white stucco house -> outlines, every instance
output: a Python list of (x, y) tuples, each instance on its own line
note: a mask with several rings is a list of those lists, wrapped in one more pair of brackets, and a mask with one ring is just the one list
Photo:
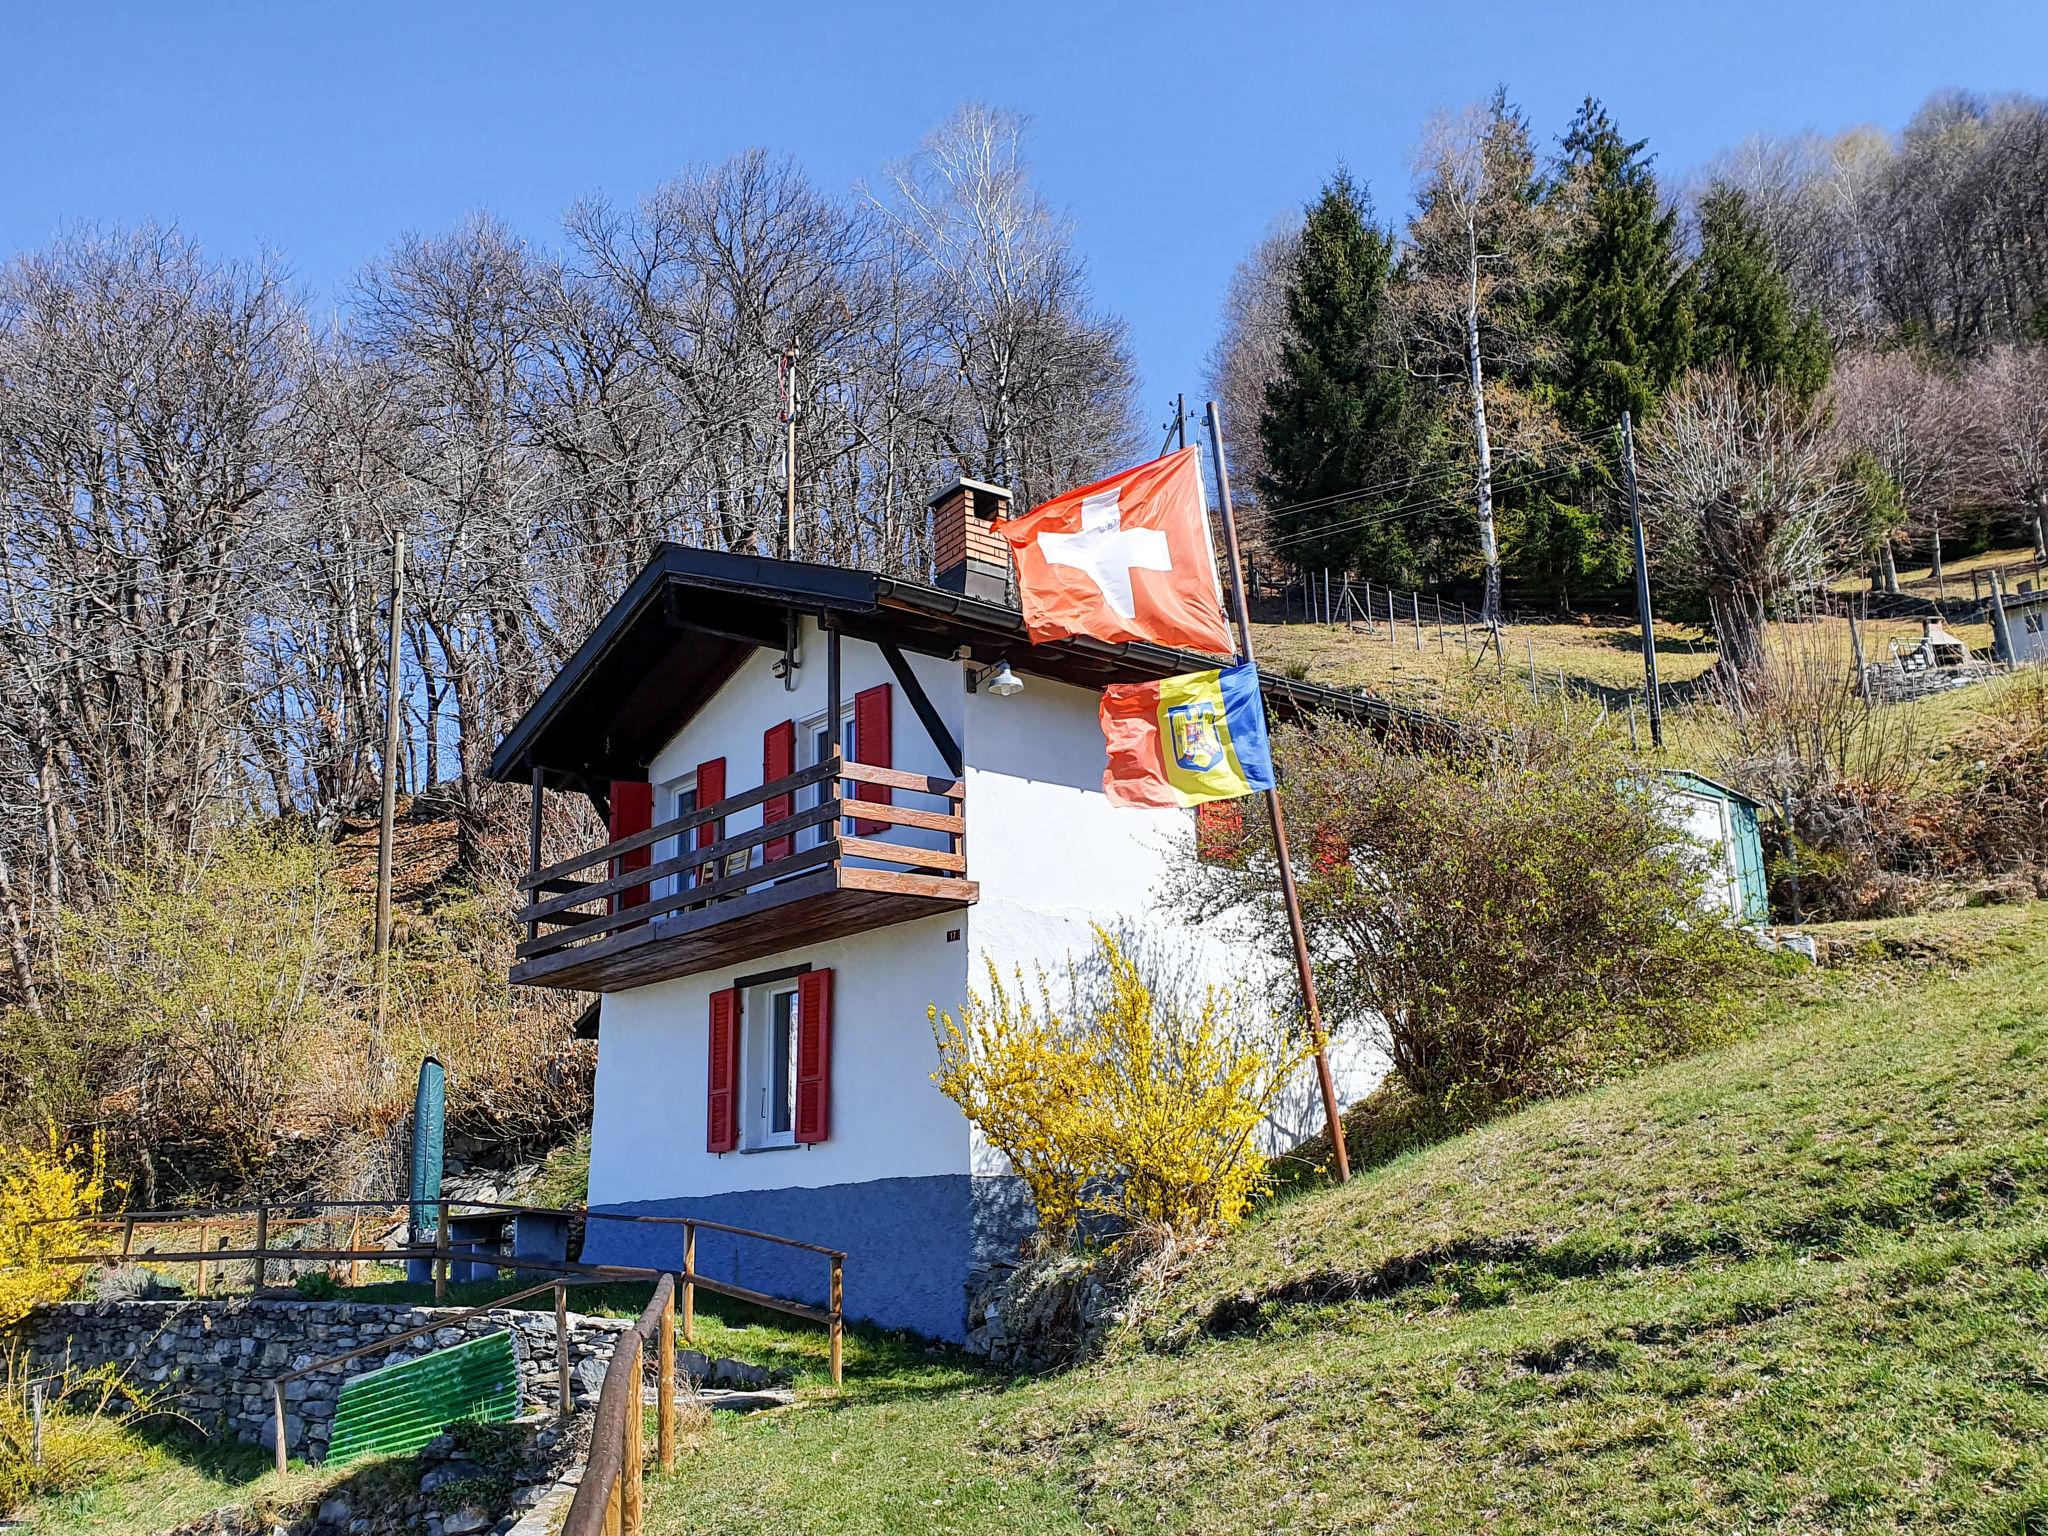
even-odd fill
[[(594, 1210), (696, 1216), (845, 1250), (848, 1315), (955, 1340), (964, 1334), (965, 1287), (980, 1264), (1014, 1251), (1032, 1218), (1019, 1184), (929, 1080), (937, 1060), (926, 1009), (957, 1006), (988, 965), (1056, 971), (1090, 943), (1090, 923), (1139, 924), (1193, 947), (1214, 974), (1241, 977), (1259, 965), (1241, 939), (1197, 931), (1158, 906), (1167, 867), (1194, 844), (1193, 813), (1115, 808), (1102, 791), (1101, 686), (1214, 666), (1213, 659), (1146, 645), (1027, 641), (990, 519), (1006, 510), (998, 488), (962, 481), (933, 503), (940, 571), (930, 584), (814, 564), (664, 546), (498, 748), (492, 776), (533, 786), (535, 864), (513, 983), (601, 993), (589, 1198)], [(704, 1274), (771, 1294), (821, 1300), (823, 1267), (785, 1248), (703, 1233), (697, 1259)], [(543, 869), (538, 854), (542, 796), (586, 794), (608, 817), (612, 843)], [(679, 1263), (675, 1229), (591, 1222), (584, 1257), (594, 1262)], [(1282, 679), (1267, 679), (1269, 709), (1391, 719), (1396, 705)], [(1348, 1098), (1370, 1089), (1380, 1069), (1357, 1052), (1340, 1062)], [(1276, 1140), (1319, 1126), (1307, 1087)]]

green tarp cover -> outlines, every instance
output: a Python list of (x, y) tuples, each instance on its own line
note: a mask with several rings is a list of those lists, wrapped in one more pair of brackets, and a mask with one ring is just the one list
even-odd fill
[(371, 1455), (408, 1453), (418, 1449), (451, 1424), (463, 1421), (498, 1422), (516, 1417), (519, 1400), (517, 1365), (510, 1331), (504, 1331), (359, 1375), (344, 1383), (339, 1397), (326, 1461), (334, 1466)]

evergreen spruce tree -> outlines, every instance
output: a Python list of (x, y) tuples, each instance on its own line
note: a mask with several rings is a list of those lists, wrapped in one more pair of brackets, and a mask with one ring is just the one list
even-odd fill
[(1693, 267), (1691, 359), (1695, 365), (1731, 367), (1785, 390), (1803, 409), (1827, 386), (1832, 369), (1832, 347), (1816, 314), (1796, 315), (1791, 291), (1767, 236), (1744, 191), (1716, 182), (1699, 203), (1701, 251)]
[(1279, 516), (1268, 537), (1279, 556), (1303, 570), (1328, 567), (1386, 580), (1411, 572), (1416, 555), (1403, 519), (1371, 520), (1403, 496), (1396, 490), (1354, 499), (1343, 493), (1410, 475), (1425, 417), (1396, 347), (1387, 306), (1393, 263), (1393, 237), (1374, 223), (1365, 192), (1340, 170), (1308, 209), (1286, 302), (1288, 324), (1277, 377), (1268, 385), (1259, 427), (1266, 467), (1257, 485), (1268, 506), (1287, 507), (1333, 498), (1327, 504)]
[(1552, 384), (1562, 421), (1579, 433), (1604, 432), (1627, 410), (1641, 422), (1687, 359), (1683, 271), (1674, 243), (1677, 213), (1663, 204), (1644, 141), (1626, 141), (1598, 101), (1587, 97), (1564, 138), (1561, 170), (1550, 195), (1561, 202), (1572, 232), (1550, 323), (1560, 352)]

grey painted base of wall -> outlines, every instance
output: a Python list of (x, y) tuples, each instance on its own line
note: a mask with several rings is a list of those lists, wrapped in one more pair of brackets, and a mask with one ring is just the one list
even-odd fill
[[(957, 1343), (965, 1339), (967, 1289), (972, 1277), (994, 1260), (1013, 1255), (1036, 1221), (1024, 1183), (1013, 1176), (977, 1177), (962, 1174), (597, 1205), (591, 1209), (629, 1215), (694, 1216), (846, 1251), (843, 1301), (849, 1318)], [(704, 1276), (788, 1299), (823, 1305), (828, 1302), (829, 1262), (820, 1255), (722, 1233), (698, 1233), (696, 1263)], [(583, 1261), (676, 1269), (681, 1265), (682, 1231), (592, 1220), (586, 1226)]]

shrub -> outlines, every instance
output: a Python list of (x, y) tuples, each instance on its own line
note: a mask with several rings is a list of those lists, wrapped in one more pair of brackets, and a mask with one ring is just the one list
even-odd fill
[[(133, 1442), (123, 1429), (123, 1422), (162, 1412), (156, 1393), (136, 1389), (112, 1363), (90, 1368), (69, 1365), (55, 1373), (32, 1372), (26, 1355), (17, 1349), (8, 1351), (0, 1379), (0, 1514), (11, 1514), (32, 1498), (74, 1491), (112, 1469), (133, 1453)], [(42, 1408), (41, 1459), (36, 1459), (35, 1401), (39, 1385)]]
[[(1551, 720), (1502, 721), (1487, 745), (1458, 744), (1437, 738), (1384, 740), (1365, 729), (1328, 721), (1276, 735), (1297, 876), (1326, 1012), (1339, 1026), (1373, 1031), (1406, 1095), (1391, 1142), (1463, 1128), (1524, 1101), (1576, 1089), (1711, 1041), (1731, 1027), (1738, 978), (1754, 968), (1757, 949), (1702, 906), (1702, 854), (1666, 821), (1635, 762), (1607, 728)], [(1258, 917), (1278, 957), (1290, 952), (1276, 867), (1263, 825), (1249, 819), (1247, 855), (1237, 868), (1195, 873), (1193, 889), (1207, 911), (1247, 905)]]
[(932, 1079), (1009, 1162), (1034, 1196), (1043, 1235), (1055, 1247), (1070, 1241), (1085, 1217), (1101, 1217), (1122, 1232), (1149, 1225), (1184, 1233), (1232, 1225), (1267, 1186), (1266, 1162), (1255, 1135), (1282, 1084), (1303, 1059), (1303, 1049), (1261, 1037), (1240, 993), (1207, 986), (1192, 1003), (1174, 995), (1127, 942), (1098, 927), (1092, 968), (1069, 967), (1071, 1007), (1059, 1009), (1042, 973), (1034, 997), (1020, 970), (1009, 983), (991, 962), (987, 995), (971, 993), (958, 1018), (935, 1007), (929, 1010), (942, 1064)]
[(0, 1148), (0, 1331), (15, 1325), (36, 1308), (71, 1295), (87, 1272), (81, 1267), (55, 1264), (56, 1257), (87, 1251), (91, 1240), (87, 1222), (101, 1213), (107, 1193), (104, 1139), (96, 1135), (85, 1147), (64, 1147), (53, 1124), (44, 1143)]

